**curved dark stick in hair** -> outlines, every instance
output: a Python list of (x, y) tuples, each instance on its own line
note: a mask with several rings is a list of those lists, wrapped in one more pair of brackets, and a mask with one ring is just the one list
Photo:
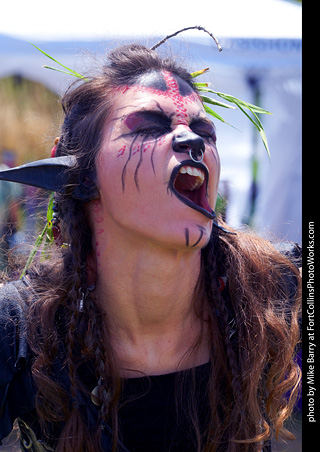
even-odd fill
[(192, 27), (187, 27), (180, 30), (170, 35), (168, 35), (160, 41), (153, 46), (152, 45), (151, 50), (155, 50), (157, 48), (169, 39), (177, 35), (182, 32), (192, 29), (195, 29), (206, 32), (215, 42), (220, 53), (221, 50), (222, 52), (222, 48), (217, 39), (214, 35), (203, 27), (201, 26), (190, 26)]

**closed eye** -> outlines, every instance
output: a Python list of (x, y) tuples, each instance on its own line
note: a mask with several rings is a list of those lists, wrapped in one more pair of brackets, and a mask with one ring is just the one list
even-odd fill
[(158, 135), (166, 132), (170, 130), (170, 119), (163, 115), (162, 112), (154, 111), (139, 111), (129, 115), (125, 120), (125, 123), (132, 133), (135, 133), (143, 135)]
[(203, 138), (208, 139), (213, 139), (214, 142), (216, 142), (216, 132), (214, 124), (210, 121), (205, 120), (200, 119), (202, 120), (196, 120), (191, 122), (190, 127), (192, 131)]

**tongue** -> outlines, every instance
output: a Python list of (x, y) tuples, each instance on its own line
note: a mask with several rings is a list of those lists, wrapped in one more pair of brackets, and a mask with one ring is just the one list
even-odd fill
[(176, 190), (184, 197), (188, 199), (193, 203), (211, 213), (212, 210), (207, 200), (206, 191), (206, 184), (204, 183), (197, 189), (193, 190), (189, 190), (194, 186), (195, 181), (195, 177), (187, 174), (183, 175), (180, 174), (177, 178), (174, 185)]
[(180, 194), (188, 199), (195, 204), (204, 209), (210, 213), (212, 212), (212, 210), (207, 200), (206, 196), (202, 195), (203, 190), (203, 185), (200, 189), (192, 191), (184, 190), (179, 190)]

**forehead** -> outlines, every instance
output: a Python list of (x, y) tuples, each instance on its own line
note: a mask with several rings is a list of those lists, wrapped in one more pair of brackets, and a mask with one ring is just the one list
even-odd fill
[(142, 87), (147, 88), (151, 91), (157, 94), (169, 93), (178, 95), (184, 97), (192, 95), (194, 92), (193, 88), (184, 80), (175, 74), (171, 73), (167, 71), (150, 71), (137, 77), (134, 84)]
[(166, 110), (166, 107), (174, 109), (177, 116), (183, 118), (187, 118), (192, 110), (196, 110), (197, 114), (201, 109), (205, 115), (200, 97), (192, 87), (184, 80), (175, 74), (167, 71), (150, 71), (135, 78), (134, 81), (127, 85), (119, 87), (117, 90), (120, 95), (115, 102), (114, 108), (119, 107), (123, 109), (127, 107), (130, 109), (155, 104), (160, 109)]

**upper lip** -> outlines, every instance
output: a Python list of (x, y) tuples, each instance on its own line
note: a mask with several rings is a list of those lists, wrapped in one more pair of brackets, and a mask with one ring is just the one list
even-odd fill
[[(170, 190), (185, 204), (194, 209), (198, 211), (207, 217), (211, 219), (215, 219), (215, 214), (209, 205), (207, 199), (207, 190), (209, 179), (209, 173), (207, 167), (201, 162), (195, 162), (191, 160), (186, 160), (179, 163), (173, 170), (170, 178), (169, 185)], [(190, 174), (193, 171), (188, 171), (187, 167), (196, 168), (200, 169), (201, 173), (200, 177), (204, 176), (204, 180), (203, 184), (198, 184), (201, 191), (200, 195), (202, 200), (202, 206), (194, 202), (190, 199), (178, 191), (175, 185), (176, 180), (180, 171), (182, 167), (186, 167), (186, 173)], [(194, 186), (191, 186), (188, 190), (191, 194), (193, 190), (197, 190), (197, 181)], [(197, 175), (196, 173), (191, 175)]]

